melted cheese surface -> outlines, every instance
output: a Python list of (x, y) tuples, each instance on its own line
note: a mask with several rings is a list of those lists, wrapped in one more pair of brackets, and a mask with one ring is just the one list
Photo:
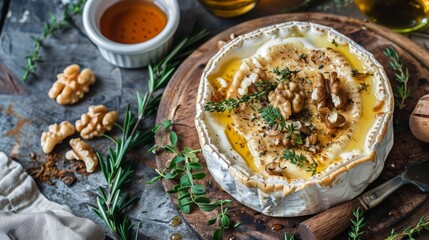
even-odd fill
[[(317, 168), (315, 173), (321, 172), (330, 165), (352, 155), (366, 153), (365, 144), (368, 132), (375, 123), (376, 113), (373, 109), (377, 102), (374, 87), (374, 80), (372, 76), (360, 77), (351, 77), (352, 70), (356, 69), (360, 72), (366, 71), (358, 57), (349, 51), (348, 45), (337, 45), (318, 37), (304, 38), (294, 38), (269, 40), (255, 49), (253, 54), (248, 57), (236, 57), (229, 60), (221, 67), (219, 71), (209, 76), (210, 83), (216, 89), (222, 89), (226, 94), (225, 98), (235, 98), (243, 96), (243, 82), (256, 67), (264, 69), (268, 79), (273, 82), (278, 77), (272, 72), (276, 67), (280, 69), (287, 68), (300, 71), (293, 78), (306, 93), (305, 111), (309, 114), (305, 117), (292, 117), (291, 121), (299, 120), (311, 124), (316, 128), (320, 149), (317, 153), (311, 152), (300, 146), (293, 149), (296, 154), (301, 154), (313, 162), (317, 162)], [(312, 177), (312, 172), (307, 170), (310, 161), (303, 166), (299, 166), (281, 158), (285, 146), (272, 146), (263, 130), (267, 125), (255, 110), (255, 105), (241, 104), (239, 108), (230, 112), (216, 113), (209, 113), (224, 129), (225, 133), (233, 149), (242, 156), (246, 163), (254, 172), (268, 175), (266, 168), (270, 162), (280, 162), (282, 169), (282, 174), (288, 181), (299, 178), (306, 179)], [(318, 115), (317, 110), (311, 100), (312, 83), (318, 74), (326, 75), (333, 71), (337, 72), (342, 85), (350, 102), (344, 111), (339, 111), (347, 118), (347, 126), (336, 130), (335, 134), (330, 134)], [(366, 91), (358, 88), (363, 84), (367, 85)], [(264, 148), (263, 155), (259, 148)], [(305, 61), (301, 58), (306, 55)]]

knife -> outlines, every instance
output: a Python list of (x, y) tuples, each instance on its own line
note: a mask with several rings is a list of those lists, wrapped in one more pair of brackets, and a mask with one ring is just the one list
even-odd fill
[(423, 161), (416, 164), (410, 165), (406, 167), (404, 172), (381, 185), (364, 193), (360, 196), (350, 201), (343, 203), (314, 216), (301, 223), (298, 228), (299, 234), (303, 240), (330, 240), (343, 231), (350, 225), (350, 219), (352, 216), (353, 209), (357, 207), (365, 211), (369, 210), (377, 205), (381, 202), (388, 196), (404, 184), (412, 184), (418, 187), (423, 192), (429, 192), (429, 161)]

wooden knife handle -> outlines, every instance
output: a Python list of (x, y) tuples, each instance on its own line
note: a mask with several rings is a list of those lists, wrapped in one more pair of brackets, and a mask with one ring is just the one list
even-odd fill
[(353, 209), (358, 207), (362, 210), (367, 210), (361, 202), (359, 198), (356, 198), (348, 202), (343, 203), (337, 206), (327, 210), (312, 217), (303, 222), (299, 225), (298, 230), (300, 235), (303, 240), (329, 240), (333, 239), (340, 233), (346, 229), (350, 224), (350, 220), (352, 216)]

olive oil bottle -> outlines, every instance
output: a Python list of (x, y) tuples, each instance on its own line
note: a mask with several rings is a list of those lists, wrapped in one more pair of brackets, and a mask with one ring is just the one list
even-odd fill
[(429, 0), (355, 0), (356, 4), (361, 11), (369, 17), (371, 21), (385, 26), (395, 31), (403, 33), (413, 31), (426, 26), (429, 20)]

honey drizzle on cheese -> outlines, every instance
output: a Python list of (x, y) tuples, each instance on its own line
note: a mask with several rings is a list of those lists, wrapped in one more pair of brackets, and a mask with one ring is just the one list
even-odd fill
[[(374, 80), (372, 76), (368, 76), (360, 79), (354, 78), (354, 79), (357, 84), (362, 83), (368, 84), (369, 87), (361, 92), (362, 96), (362, 111), (360, 120), (357, 126), (358, 129), (352, 139), (344, 149), (343, 152), (355, 152), (364, 153), (365, 142), (369, 129), (374, 125), (376, 118), (376, 112), (373, 111), (373, 108), (377, 102), (375, 95)], [(249, 150), (247, 144), (242, 144), (246, 141), (243, 136), (239, 135), (233, 127), (231, 127), (232, 119), (229, 112), (222, 113), (214, 113), (214, 118), (223, 126), (225, 126), (225, 133), (234, 150), (238, 152), (243, 158), (251, 169), (256, 172), (260, 172), (264, 170), (256, 167), (254, 163), (254, 159)], [(361, 72), (365, 70), (362, 65), (360, 60), (354, 55), (350, 53), (348, 45), (342, 45), (336, 46), (321, 37), (314, 37), (309, 39), (312, 45), (317, 48), (325, 48), (329, 47), (342, 54), (353, 68)], [(219, 88), (220, 86), (218, 79), (219, 77), (225, 80), (228, 84), (231, 83), (234, 75), (243, 61), (240, 59), (235, 58), (228, 61), (221, 67), (219, 71), (209, 77), (209, 81), (215, 88)], [(342, 161), (341, 155), (329, 162), (318, 161), (319, 165), (317, 168), (317, 172), (321, 172), (333, 163)], [(319, 157), (319, 154), (315, 154), (314, 157)]]

